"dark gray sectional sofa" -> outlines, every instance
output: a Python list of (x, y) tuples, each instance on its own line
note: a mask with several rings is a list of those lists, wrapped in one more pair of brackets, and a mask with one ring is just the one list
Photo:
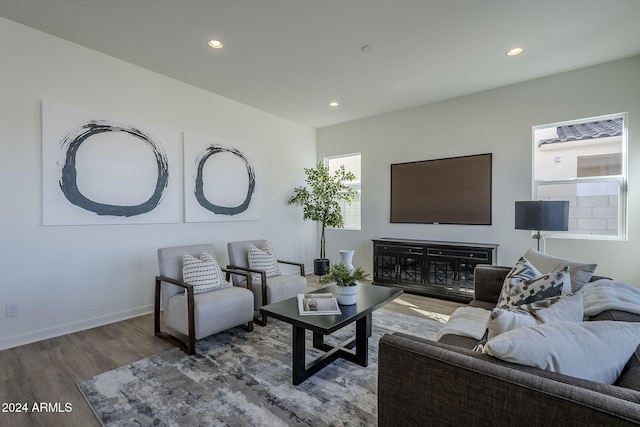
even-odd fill
[[(470, 338), (446, 334), (437, 342), (399, 333), (381, 337), (379, 349), (378, 394), (378, 426), (575, 426), (625, 426), (640, 425), (640, 346), (625, 367), (616, 385), (603, 384), (507, 362), (471, 350), (478, 342)], [(495, 307), (505, 278), (511, 268), (494, 266), (478, 266), (475, 273), (475, 299), (469, 305), (489, 309)], [(610, 310), (588, 320), (640, 321), (640, 316), (625, 312)]]

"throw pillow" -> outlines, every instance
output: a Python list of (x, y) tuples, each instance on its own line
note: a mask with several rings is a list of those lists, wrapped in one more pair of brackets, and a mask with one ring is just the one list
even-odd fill
[(205, 252), (198, 258), (187, 254), (183, 255), (183, 281), (194, 286), (194, 294), (201, 293), (224, 288), (231, 286), (231, 284), (225, 280), (224, 275), (214, 256)]
[[(249, 268), (259, 270), (265, 271), (267, 278), (274, 277), (280, 275), (280, 271), (278, 265), (277, 258), (272, 248), (271, 243), (267, 240), (261, 249), (252, 244), (249, 245), (248, 259), (249, 263)], [(256, 273), (252, 273), (252, 280), (261, 280), (261, 275)]]
[(587, 283), (589, 282), (598, 264), (587, 264), (575, 262), (569, 260), (556, 257), (543, 253), (531, 248), (527, 252), (524, 256), (537, 270), (543, 273), (547, 273), (568, 266), (571, 277), (571, 288), (566, 290), (565, 293), (577, 292)]
[(568, 266), (545, 275), (540, 275), (539, 271), (525, 258), (521, 257), (514, 267), (509, 273), (505, 279), (496, 308), (508, 308), (530, 303), (551, 297), (561, 295), (563, 286), (570, 286), (569, 282), (570, 278)]
[(616, 380), (640, 343), (640, 324), (632, 322), (605, 321), (595, 322), (562, 322), (548, 323), (530, 327), (515, 329), (504, 333), (488, 341), (484, 347), (483, 353), (510, 362), (606, 384), (613, 384)]
[(512, 309), (501, 309), (497, 308), (493, 310), (488, 323), (488, 328), (487, 339), (489, 340), (503, 333), (516, 328), (534, 326), (538, 324), (563, 321), (578, 322), (582, 322), (584, 317), (583, 302), (583, 294), (580, 293), (563, 296), (554, 297), (528, 304), (524, 304)]

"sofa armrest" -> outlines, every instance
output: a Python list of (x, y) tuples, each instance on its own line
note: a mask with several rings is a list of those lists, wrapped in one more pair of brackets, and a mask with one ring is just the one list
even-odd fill
[(495, 305), (498, 301), (503, 284), (506, 277), (512, 268), (510, 267), (479, 264), (474, 268), (474, 289), (475, 291), (474, 300), (486, 302)]
[[(558, 425), (575, 426), (594, 425), (623, 426), (640, 425), (640, 393), (613, 386), (594, 383), (591, 389), (526, 372), (486, 360), (488, 356), (474, 357), (466, 351), (457, 351), (452, 347), (434, 342), (395, 334), (383, 336), (380, 341), (378, 375), (378, 422), (380, 426), (400, 425), (405, 426), (421, 426), (425, 425), (450, 426), (464, 425), (483, 426)], [(606, 390), (610, 395), (597, 390)]]

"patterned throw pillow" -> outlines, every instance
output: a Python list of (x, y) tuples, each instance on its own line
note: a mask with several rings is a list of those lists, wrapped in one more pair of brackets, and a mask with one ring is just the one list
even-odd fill
[(568, 266), (545, 275), (541, 275), (526, 258), (521, 257), (505, 279), (498, 303), (496, 308), (504, 308), (517, 307), (522, 304), (526, 304), (556, 296), (561, 295), (563, 286), (570, 286), (570, 278)]
[[(277, 259), (270, 242), (266, 241), (262, 248), (259, 248), (252, 244), (249, 245), (248, 260), (250, 269), (264, 270), (267, 278), (280, 275)], [(261, 280), (261, 275), (256, 273), (252, 273), (252, 280)]]
[(183, 281), (194, 286), (194, 294), (211, 291), (224, 288), (231, 286), (231, 284), (225, 280), (224, 275), (214, 256), (205, 252), (198, 258), (187, 254), (183, 255)]

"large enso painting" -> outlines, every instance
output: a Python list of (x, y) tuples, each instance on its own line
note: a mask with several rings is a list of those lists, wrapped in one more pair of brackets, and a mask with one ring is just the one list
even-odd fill
[(43, 101), (42, 111), (43, 189), (43, 225), (131, 224), (150, 223), (175, 223), (179, 221), (179, 133), (170, 131), (140, 126), (111, 119), (101, 115), (62, 106)]
[(253, 161), (254, 158), (259, 158), (256, 145), (244, 144), (225, 144), (213, 138), (190, 134), (184, 134), (184, 178), (185, 222), (231, 221), (256, 220), (260, 219), (260, 197), (259, 176)]

